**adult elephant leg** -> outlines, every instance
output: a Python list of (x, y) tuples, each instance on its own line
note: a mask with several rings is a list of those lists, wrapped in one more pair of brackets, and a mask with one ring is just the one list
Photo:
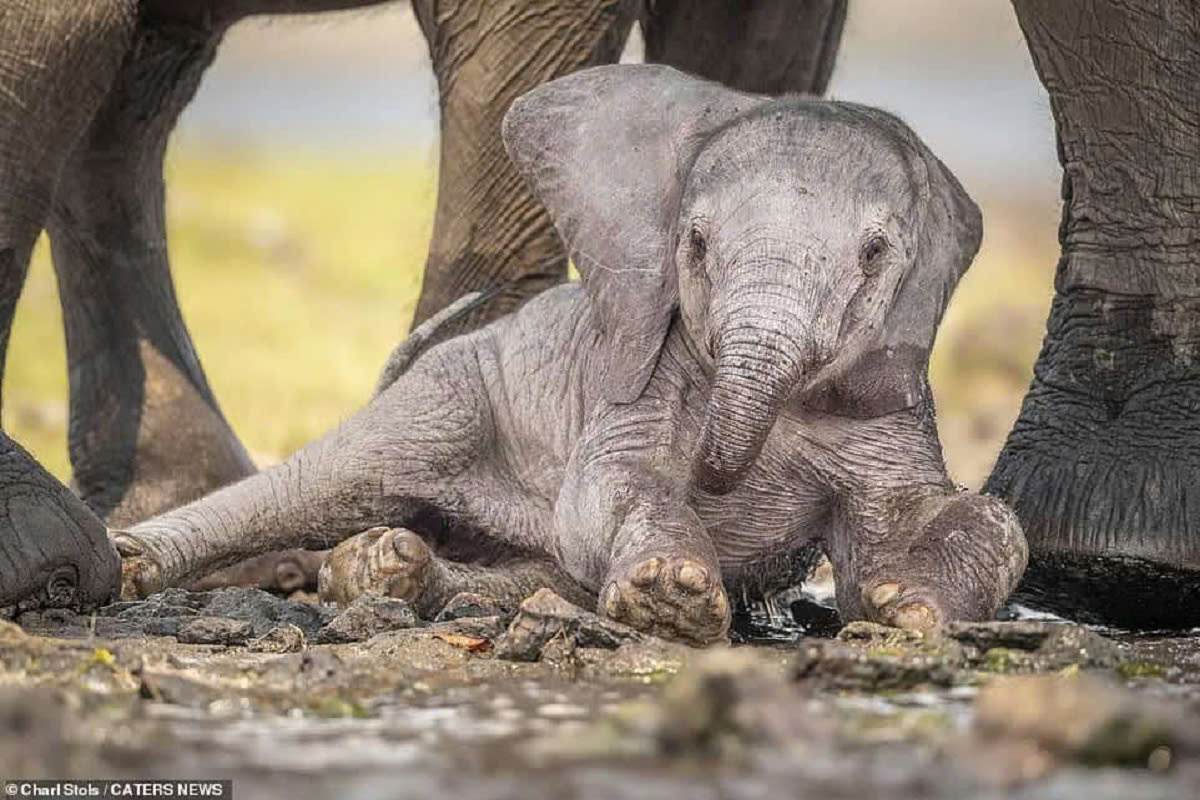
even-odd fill
[[(0, 365), (2, 369), (15, 307), (25, 277), (32, 248), (46, 218), (63, 163), (100, 103), (118, 68), (134, 24), (135, 4), (129, 0), (97, 0), (83, 4), (70, 0), (17, 0), (0, 6)], [(90, 607), (106, 601), (116, 590), (121, 565), (101, 523), (79, 499), (35, 462), (30, 454), (0, 432), (0, 607), (65, 606)]]
[(547, 214), (506, 156), (500, 134), (502, 117), (513, 99), (542, 83), (584, 67), (617, 61), (635, 13), (636, 0), (414, 0), (413, 6), (427, 41), (439, 88), (441, 115), (440, 171), (434, 230), (413, 325), (420, 323), (468, 291), (504, 285), (503, 295), (458, 323), (465, 329), (509, 312), (526, 299), (566, 278), (566, 254)]
[(646, 62), (664, 63), (744, 91), (776, 95), (791, 92), (823, 94), (830, 78), (840, 41), (849, 0), (746, 0), (734, 4), (724, 0), (656, 0), (646, 3), (642, 18)]
[(1078, 618), (1134, 628), (1200, 625), (1200, 325), (1200, 10), (1191, 0), (1131, 0), (1127, 2), (1043, 3), (1018, 0), (1014, 5), (1056, 119), (1063, 184), (1062, 252), (1045, 340), (1023, 408), (984, 490), (1007, 499), (1019, 515), (1030, 544), (1031, 562), (1021, 594), (1030, 602)]
[(69, 445), (76, 483), (84, 500), (113, 526), (123, 526), (184, 503), (253, 472), (255, 468), (221, 412), (208, 385), (177, 305), (167, 257), (162, 162), (169, 133), (215, 53), (222, 29), (166, 21), (144, 12), (114, 85), (64, 171), (51, 214), (49, 228), (66, 329), (71, 395)]

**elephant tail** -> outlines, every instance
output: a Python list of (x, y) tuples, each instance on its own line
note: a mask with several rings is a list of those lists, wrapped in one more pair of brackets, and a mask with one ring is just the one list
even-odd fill
[(467, 293), (413, 329), (405, 339), (390, 354), (377, 382), (372, 397), (378, 396), (407, 371), (419, 356), (435, 344), (467, 331), (461, 325), (472, 312), (483, 307), (502, 293), (504, 286), (498, 285), (482, 291)]

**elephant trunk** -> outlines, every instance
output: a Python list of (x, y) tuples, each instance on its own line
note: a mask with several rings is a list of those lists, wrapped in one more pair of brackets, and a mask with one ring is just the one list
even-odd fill
[(711, 494), (725, 494), (734, 488), (757, 458), (782, 407), (804, 376), (799, 338), (778, 332), (743, 329), (719, 340), (716, 358), (716, 374), (703, 425), (701, 441), (694, 468), (695, 482), (700, 489)]

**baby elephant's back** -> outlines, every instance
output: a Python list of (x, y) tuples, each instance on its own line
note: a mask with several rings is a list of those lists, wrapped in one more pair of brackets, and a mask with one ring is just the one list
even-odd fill
[(595, 381), (588, 379), (599, 340), (588, 298), (579, 283), (567, 283), (541, 293), (512, 314), (486, 327), (478, 348), (480, 374), (492, 406), (498, 447), (505, 450), (504, 461), (527, 483), (539, 485), (551, 498), (556, 496), (566, 464), (594, 401), (589, 395)]

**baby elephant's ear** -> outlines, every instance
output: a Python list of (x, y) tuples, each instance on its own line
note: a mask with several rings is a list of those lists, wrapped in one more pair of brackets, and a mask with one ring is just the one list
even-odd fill
[(815, 377), (808, 390), (810, 406), (858, 417), (873, 418), (930, 402), (927, 377), (928, 361), (939, 325), (954, 288), (974, 259), (982, 240), (982, 221), (979, 209), (951, 172), (912, 135), (914, 175), (920, 199), (916, 221), (916, 250), (888, 308), (882, 327), (847, 345), (845, 351)]
[(604, 382), (609, 400), (630, 403), (641, 394), (653, 370), (678, 299), (672, 233), (679, 207), (680, 185), (707, 134), (765, 99), (737, 92), (659, 65), (614, 65), (583, 70), (548, 83), (521, 96), (510, 107), (503, 123), (503, 139), (511, 159), (548, 209), (591, 298), (604, 339)]

